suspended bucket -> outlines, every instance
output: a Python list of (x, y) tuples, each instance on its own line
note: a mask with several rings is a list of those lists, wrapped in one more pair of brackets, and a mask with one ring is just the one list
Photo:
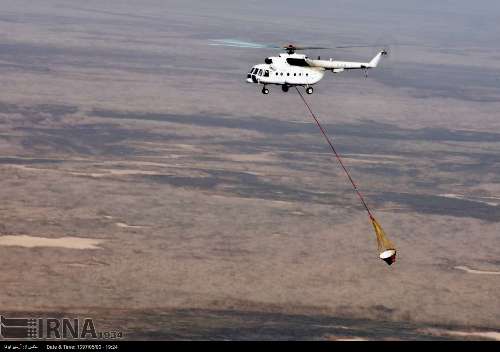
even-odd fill
[(396, 261), (396, 255), (397, 251), (394, 249), (390, 249), (380, 253), (379, 258), (383, 260), (389, 265), (390, 265)]
[(371, 217), (372, 224), (374, 228), (376, 234), (379, 253), (379, 258), (385, 261), (389, 265), (393, 264), (396, 260), (397, 251), (394, 245), (387, 237), (385, 233), (380, 224), (376, 221), (374, 217)]
[(374, 218), (363, 197), (353, 180), (350, 174), (327, 134), (326, 130), (322, 126), (302, 94), (296, 85), (295, 88), (311, 115), (323, 136), (329, 145), (337, 160), (351, 183), (353, 188), (370, 217), (376, 234), (379, 253), (379, 257), (389, 265), (393, 264), (396, 259), (396, 249), (393, 243), (388, 239), (380, 225)]

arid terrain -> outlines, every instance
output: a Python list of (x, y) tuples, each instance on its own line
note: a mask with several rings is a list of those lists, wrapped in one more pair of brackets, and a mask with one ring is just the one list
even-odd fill
[[(360, 0), (332, 9), (319, 0), (315, 9), (291, 1), (291, 9), (261, 2), (140, 1), (141, 5), (118, 1), (1, 1), (0, 6), (0, 197), (0, 314), (24, 316), (92, 316), (98, 325), (123, 330), (129, 339), (500, 339), (500, 44), (493, 39), (500, 8), (495, 1), (485, 10), (470, 10), (463, 0), (453, 9), (406, 7), (388, 0), (376, 7)], [(269, 96), (262, 95), (258, 86), (245, 83), (246, 71), (275, 50), (211, 47), (210, 40), (223, 38), (275, 43), (292, 41), (303, 44), (391, 43), (391, 56), (365, 79), (359, 71), (327, 76), (307, 98), (330, 134), (380, 223), (398, 248), (398, 260), (391, 268), (379, 259), (373, 229), (362, 207), (296, 93), (273, 87)], [(367, 60), (377, 49), (361, 48), (311, 54), (350, 60)]]

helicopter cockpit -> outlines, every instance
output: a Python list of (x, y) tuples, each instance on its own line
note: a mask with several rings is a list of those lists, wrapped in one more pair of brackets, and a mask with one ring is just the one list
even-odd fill
[(250, 80), (257, 84), (258, 81), (258, 77), (269, 77), (269, 69), (265, 68), (255, 67), (255, 66), (248, 72), (247, 77), (247, 81), (250, 82)]

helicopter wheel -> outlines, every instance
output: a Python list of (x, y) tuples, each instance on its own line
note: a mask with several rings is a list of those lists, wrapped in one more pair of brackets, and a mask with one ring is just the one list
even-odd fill
[(265, 86), (262, 90), (262, 93), (265, 95), (269, 94), (269, 88), (268, 90)]
[(282, 85), (281, 87), (283, 92), (288, 92), (289, 88), (289, 86), (287, 85)]
[(306, 87), (306, 93), (308, 94), (312, 94), (313, 92), (313, 88), (312, 87), (308, 87), (307, 89)]

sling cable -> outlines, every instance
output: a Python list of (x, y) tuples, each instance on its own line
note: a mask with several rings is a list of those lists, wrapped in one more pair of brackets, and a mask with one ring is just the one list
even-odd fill
[(334, 154), (336, 158), (346, 175), (364, 208), (367, 212), (374, 229), (376, 235), (379, 253), (379, 258), (385, 261), (389, 265), (393, 264), (396, 260), (396, 255), (397, 251), (394, 245), (387, 237), (381, 226), (375, 218), (350, 174), (327, 134), (326, 130), (323, 127), (300, 91), (297, 87), (295, 87), (298, 93), (318, 127)]

